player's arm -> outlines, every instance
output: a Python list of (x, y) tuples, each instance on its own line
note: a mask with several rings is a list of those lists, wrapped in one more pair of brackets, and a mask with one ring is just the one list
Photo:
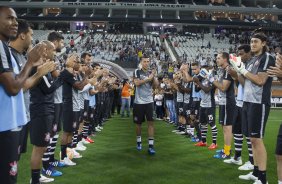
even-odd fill
[(37, 44), (28, 54), (28, 59), (26, 64), (18, 75), (15, 75), (11, 67), (5, 66), (4, 62), (7, 66), (8, 64), (7, 57), (5, 60), (0, 60), (0, 84), (2, 84), (3, 85), (5, 90), (9, 95), (13, 96), (17, 95), (19, 91), (23, 88), (25, 82), (29, 76), (30, 73), (33, 67), (35, 67), (41, 65), (43, 61), (42, 61), (41, 57), (46, 55), (46, 51), (45, 44)]
[(181, 93), (190, 93), (191, 91), (192, 90), (188, 87), (184, 87), (182, 84), (178, 84), (178, 88)]
[(135, 85), (136, 86), (140, 86), (146, 83), (151, 81), (152, 79), (153, 78), (149, 78), (149, 77), (145, 79), (143, 79), (143, 80), (139, 78), (136, 76), (133, 77), (133, 81)]
[(258, 69), (258, 73), (256, 74), (254, 74), (250, 72), (245, 69), (241, 70), (240, 74), (241, 72), (247, 80), (248, 79), (255, 84), (259, 86), (263, 86), (266, 82), (269, 76), (268, 77), (267, 69), (271, 67), (271, 66), (275, 66), (275, 62), (273, 57), (268, 55), (269, 58), (267, 66), (265, 62), (260, 62), (260, 65)]
[(206, 86), (205, 86), (201, 83), (197, 77), (193, 77), (193, 81), (197, 84), (199, 88), (203, 90), (205, 93), (209, 93), (212, 88), (212, 85)]
[(156, 89), (159, 85), (159, 83), (157, 79), (155, 78), (153, 78), (152, 83), (153, 90), (154, 89)]
[(265, 72), (260, 72), (256, 74), (253, 74), (249, 72), (248, 72), (243, 76), (247, 79), (248, 79), (255, 84), (259, 86), (263, 86), (266, 82), (268, 78), (268, 74)]
[(227, 91), (227, 90), (229, 87), (231, 83), (231, 81), (227, 80), (223, 80), (221, 84), (219, 81), (214, 81), (212, 84), (216, 87), (221, 91), (223, 92)]
[(89, 91), (89, 94), (92, 96), (98, 93), (98, 90), (96, 90), (93, 88), (92, 87)]
[(42, 65), (37, 67), (37, 69), (36, 73), (31, 76), (28, 78), (27, 79), (24, 84), (23, 89), (24, 91), (29, 89), (36, 85), (37, 85), (44, 75), (45, 75), (49, 72), (53, 71), (55, 69), (56, 65), (54, 62), (50, 62), (48, 61), (46, 62)]

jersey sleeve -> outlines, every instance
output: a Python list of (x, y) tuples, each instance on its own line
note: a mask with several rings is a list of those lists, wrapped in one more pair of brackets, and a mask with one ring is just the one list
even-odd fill
[(136, 79), (140, 79), (139, 71), (140, 72), (138, 69), (136, 69), (133, 74), (133, 78)]
[(233, 81), (231, 80), (233, 80), (230, 74), (226, 71), (224, 71), (223, 80)]
[(259, 66), (258, 71), (259, 72), (266, 72), (269, 67), (271, 66), (275, 66), (275, 61), (273, 57), (274, 56), (272, 56), (268, 53), (266, 53), (264, 57), (262, 59)]
[(11, 62), (11, 55), (9, 56), (8, 57), (7, 53), (11, 53), (7, 50), (8, 48), (7, 46), (7, 49), (2, 41), (0, 41), (0, 74), (4, 73), (5, 72), (13, 72), (13, 68)]
[(63, 81), (71, 85), (72, 87), (73, 85), (76, 81), (74, 78), (74, 76), (66, 70), (65, 70), (61, 73), (62, 77), (61, 75)]

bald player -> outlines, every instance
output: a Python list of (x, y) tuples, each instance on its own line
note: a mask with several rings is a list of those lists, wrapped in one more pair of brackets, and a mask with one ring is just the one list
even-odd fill
[[(43, 76), (42, 80), (35, 86), (30, 90), (30, 113), (31, 117), (30, 132), (30, 137), (31, 143), (33, 147), (31, 158), (31, 184), (39, 184), (40, 174), (40, 166), (42, 157), (46, 149), (50, 139), (54, 133), (53, 127), (54, 117), (54, 93), (56, 89), (62, 85), (62, 82), (60, 78), (54, 79), (49, 71), (47, 75)], [(55, 62), (50, 60), (54, 59), (55, 49), (54, 44), (49, 41), (42, 41), (46, 45), (47, 51), (46, 62)], [(36, 73), (36, 69), (31, 73)]]

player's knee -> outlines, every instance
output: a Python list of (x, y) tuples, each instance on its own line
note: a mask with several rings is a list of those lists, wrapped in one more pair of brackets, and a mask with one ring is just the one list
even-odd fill
[(282, 155), (276, 155), (276, 159), (278, 163), (279, 162), (281, 165), (282, 163)]

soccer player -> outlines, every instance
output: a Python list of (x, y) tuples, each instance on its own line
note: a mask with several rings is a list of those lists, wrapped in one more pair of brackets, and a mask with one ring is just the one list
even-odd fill
[[(192, 96), (191, 113), (190, 118), (192, 123), (194, 126), (197, 132), (197, 137), (193, 136), (191, 140), (193, 141), (191, 142), (199, 142), (201, 139), (201, 132), (199, 122), (199, 115), (200, 103), (201, 99), (200, 92), (198, 91), (196, 91), (196, 85), (193, 81), (192, 87), (192, 91), (191, 98)], [(196, 76), (198, 75), (200, 71), (200, 67), (198, 63), (192, 63), (191, 65), (192, 73), (195, 77)]]
[(153, 113), (153, 101), (154, 103), (153, 96), (153, 87), (157, 86), (158, 82), (155, 78), (155, 71), (149, 72), (150, 60), (148, 57), (144, 56), (141, 59), (141, 69), (136, 69), (134, 72), (134, 83), (136, 87), (135, 98), (133, 110), (133, 119), (136, 124), (137, 144), (137, 150), (141, 150), (142, 149), (141, 138), (141, 128), (142, 122), (144, 122), (146, 117), (146, 119), (148, 124), (148, 137), (149, 147), (148, 152), (151, 156), (155, 154), (154, 143), (154, 136)]
[[(215, 101), (214, 97), (215, 89), (214, 87), (207, 78), (203, 78), (203, 76), (199, 75), (201, 76), (194, 76), (193, 79), (197, 87), (196, 91), (200, 91), (201, 97), (200, 107), (199, 118), (199, 122), (201, 125), (201, 139), (203, 139), (194, 146), (198, 146), (203, 147), (207, 146), (206, 137), (208, 129), (207, 123), (211, 126), (212, 134), (212, 143), (209, 147), (209, 149), (216, 149), (214, 148), (217, 144), (217, 128), (215, 122)], [(202, 70), (208, 71), (207, 70), (208, 66), (202, 66)], [(203, 72), (206, 73), (208, 72)]]
[[(246, 125), (242, 123), (242, 111), (243, 101), (244, 91), (244, 87), (239, 81), (237, 88), (236, 106), (234, 112), (234, 119), (232, 127), (233, 136), (234, 136), (235, 155), (231, 159), (227, 159), (223, 161), (226, 163), (234, 164), (238, 165), (242, 165), (238, 169), (241, 170), (253, 170), (254, 166), (253, 165), (253, 156), (251, 143), (249, 137), (246, 137), (247, 145), (248, 146), (249, 160), (243, 165), (242, 164), (241, 153), (242, 152), (243, 138), (242, 127)], [(245, 44), (238, 47), (237, 51), (237, 55), (241, 57), (241, 61), (244, 63), (248, 62), (251, 58), (252, 57), (251, 53), (251, 49), (250, 45)], [(238, 76), (236, 71), (230, 67), (228, 71), (229, 74), (236, 80), (238, 80)]]
[[(31, 157), (31, 184), (38, 184), (40, 177), (40, 166), (43, 155), (49, 143), (51, 137), (55, 134), (54, 121), (54, 93), (56, 89), (62, 85), (62, 81), (60, 78), (56, 78), (52, 77), (51, 72), (46, 75), (42, 77), (44, 78), (35, 86), (30, 90), (30, 113), (31, 117), (30, 128), (30, 139), (33, 146)], [(44, 44), (46, 44), (47, 51), (46, 62), (55, 62), (53, 61), (47, 61), (54, 58), (55, 48), (54, 44), (48, 41), (44, 41)], [(55, 170), (49, 166), (49, 162), (43, 162), (43, 167), (42, 171), (45, 175), (47, 172), (54, 173), (49, 176), (59, 176), (63, 174), (59, 171)], [(33, 73), (35, 73), (37, 69), (33, 69)], [(52, 71), (56, 69), (54, 68)]]
[[(17, 37), (11, 39), (10, 44), (11, 51), (19, 67), (21, 68), (25, 65), (27, 61), (25, 56), (23, 53), (28, 51), (28, 50), (32, 43), (32, 39), (33, 31), (30, 26), (26, 21), (22, 20), (18, 20), (18, 28)], [(27, 79), (25, 82), (23, 89), (24, 89), (24, 100), (26, 109), (26, 113), (28, 121), (29, 122), (30, 122), (30, 113), (29, 109), (30, 103), (30, 95), (29, 88), (31, 88), (37, 84), (41, 78), (49, 72), (54, 69), (55, 63), (50, 62), (46, 62), (46, 63), (40, 66), (35, 74)], [(21, 153), (25, 153), (26, 151), (28, 132), (29, 123), (28, 124), (22, 127), (20, 141), (21, 139), (20, 150), (21, 148)], [(40, 177), (40, 181), (45, 182), (50, 182), (55, 180), (52, 178), (48, 178), (42, 175)]]
[(7, 43), (10, 38), (14, 38), (17, 36), (18, 26), (17, 17), (15, 11), (11, 8), (3, 6), (0, 6), (0, 72), (0, 108), (1, 112), (0, 121), (0, 145), (1, 149), (0, 156), (1, 160), (0, 165), (0, 173), (1, 183), (10, 184), (15, 184), (17, 177), (17, 164), (19, 156), (20, 133), (21, 127), (27, 123), (26, 111), (25, 109), (23, 91), (22, 89), (33, 67), (41, 65), (42, 61), (41, 57), (45, 55), (45, 44), (40, 44), (34, 47), (28, 54), (28, 59), (21, 71), (17, 63), (9, 50)]
[(253, 56), (251, 60), (247, 64), (246, 62), (246, 67), (242, 64), (235, 58), (231, 59), (230, 61), (235, 70), (240, 73), (239, 78), (244, 81), (244, 92), (243, 117), (243, 121), (247, 126), (246, 136), (250, 136), (251, 140), (253, 153), (254, 163), (254, 168), (253, 172), (246, 175), (240, 177), (241, 179), (254, 180), (256, 184), (267, 184), (266, 170), (267, 160), (267, 155), (265, 147), (263, 141), (264, 132), (270, 109), (271, 104), (270, 100), (271, 98), (271, 90), (272, 78), (267, 76), (269, 75), (266, 72), (269, 67), (275, 65), (274, 58), (267, 52), (267, 37), (262, 33), (255, 33), (251, 39), (251, 49)]
[[(54, 156), (57, 142), (59, 136), (59, 132), (61, 131), (62, 108), (62, 85), (55, 90), (54, 95), (54, 113), (55, 111), (53, 126), (55, 134), (51, 137), (50, 142), (45, 153), (44, 154), (42, 159), (43, 165), (47, 166), (49, 162), (52, 166), (59, 167), (63, 167), (64, 165), (63, 163), (57, 160), (56, 160)], [(53, 43), (55, 47), (55, 51), (56, 53), (60, 53), (64, 45), (64, 37), (59, 33), (55, 31), (48, 33), (47, 40)], [(58, 68), (50, 74), (54, 77), (58, 77), (59, 76), (62, 69), (62, 66), (57, 66)], [(50, 172), (45, 169), (45, 174), (50, 176), (54, 174), (54, 172)], [(54, 59), (57, 64), (59, 63), (58, 58), (54, 56)]]
[[(277, 138), (276, 151), (277, 166), (278, 184), (282, 184), (282, 125), (281, 123), (279, 130)], [(279, 53), (277, 53), (276, 58), (276, 65), (275, 67), (271, 66), (267, 71), (267, 72), (270, 76), (274, 76), (278, 77), (278, 78), (282, 83), (282, 55)]]
[[(223, 152), (220, 152), (213, 156), (216, 158), (223, 159), (230, 158), (231, 145), (232, 141), (232, 125), (234, 120), (233, 116), (234, 116), (233, 110), (234, 110), (236, 104), (235, 102), (234, 85), (234, 81), (231, 76), (226, 70), (228, 69), (229, 65), (229, 54), (225, 52), (223, 52), (218, 54), (216, 59), (217, 65), (219, 68), (218, 72), (219, 80), (214, 80), (214, 77), (211, 76), (209, 79), (212, 84), (219, 89), (218, 94), (219, 92), (219, 121), (223, 128), (224, 140), (224, 147)], [(214, 149), (218, 146), (216, 145), (215, 145), (213, 149)]]
[(89, 83), (88, 76), (90, 75), (89, 71), (86, 72), (84, 77), (82, 81), (79, 81), (75, 79), (75, 70), (78, 70), (78, 66), (79, 57), (75, 54), (73, 54), (67, 59), (66, 64), (66, 68), (62, 71), (60, 75), (63, 80), (63, 119), (62, 117), (63, 123), (63, 131), (61, 142), (61, 161), (63, 161), (66, 165), (73, 166), (77, 164), (73, 162), (67, 157), (67, 147), (71, 147), (72, 138), (72, 134), (75, 129), (77, 128), (78, 124), (77, 113), (72, 113), (80, 110), (79, 105), (73, 101), (73, 96), (75, 92), (74, 90), (81, 90)]
[[(84, 140), (83, 139), (84, 143), (86, 141), (90, 143), (94, 143), (94, 140), (93, 140), (89, 137), (88, 136), (90, 122), (89, 117), (89, 113), (91, 113), (90, 107), (89, 104), (89, 90), (91, 88), (88, 88), (88, 90), (86, 90), (82, 92), (83, 97), (82, 99), (84, 100), (83, 115), (82, 113), (83, 117), (84, 124), (83, 126), (82, 135), (79, 134), (78, 137), (79, 142), (81, 139), (82, 136)], [(92, 56), (90, 53), (86, 52), (85, 52), (81, 54), (81, 59), (82, 63), (86, 66), (90, 66), (90, 64), (92, 60)], [(84, 72), (85, 72), (84, 70), (83, 74), (84, 76)]]

